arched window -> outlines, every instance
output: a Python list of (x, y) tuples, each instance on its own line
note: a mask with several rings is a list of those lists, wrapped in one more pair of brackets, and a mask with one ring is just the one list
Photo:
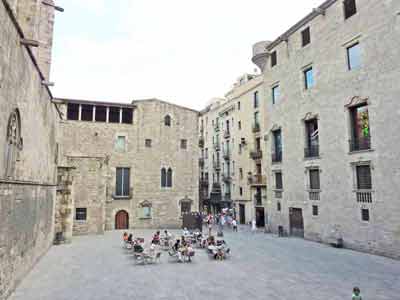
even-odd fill
[(170, 115), (166, 115), (164, 119), (164, 123), (166, 127), (167, 126), (170, 127), (171, 125), (171, 117)]
[(7, 129), (7, 140), (5, 158), (6, 158), (5, 165), (5, 178), (15, 178), (15, 166), (19, 156), (19, 153), (22, 149), (22, 144), (23, 146), (21, 135), (21, 124), (19, 110), (17, 109), (12, 112), (9, 118)]
[(168, 187), (172, 187), (172, 180), (173, 172), (171, 168), (169, 168), (167, 172), (167, 179), (166, 186)]
[(162, 168), (161, 171), (161, 187), (166, 187), (167, 185), (167, 173), (165, 168)]

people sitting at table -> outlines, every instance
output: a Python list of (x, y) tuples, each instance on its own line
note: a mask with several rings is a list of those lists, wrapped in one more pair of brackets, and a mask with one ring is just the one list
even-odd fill
[(127, 242), (130, 243), (134, 242), (133, 241), (133, 234), (129, 234), (128, 239), (127, 237)]
[(182, 235), (185, 236), (189, 236), (190, 234), (190, 233), (186, 227), (183, 229)]
[(164, 239), (168, 240), (172, 238), (172, 234), (169, 232), (167, 231), (169, 230), (164, 230)]
[(129, 233), (125, 232), (123, 234), (123, 241), (126, 242), (127, 242), (128, 238), (128, 234)]

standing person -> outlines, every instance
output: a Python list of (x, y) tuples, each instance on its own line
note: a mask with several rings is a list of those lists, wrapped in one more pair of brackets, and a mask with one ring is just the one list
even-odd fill
[(232, 223), (233, 231), (236, 232), (238, 231), (237, 224), (236, 218), (235, 220), (233, 217)]
[(253, 233), (255, 233), (257, 228), (256, 225), (256, 221), (254, 218), (251, 223), (251, 227), (252, 225), (251, 229)]
[(207, 219), (208, 229), (208, 236), (211, 236), (212, 234), (212, 227), (213, 219), (211, 214), (210, 213)]
[(362, 295), (361, 297), (360, 289), (358, 287), (354, 287), (353, 289), (352, 300), (362, 300)]

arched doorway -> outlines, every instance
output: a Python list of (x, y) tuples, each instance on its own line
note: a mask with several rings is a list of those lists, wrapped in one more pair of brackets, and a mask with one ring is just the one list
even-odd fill
[(115, 217), (115, 229), (119, 230), (122, 229), (129, 229), (129, 214), (124, 210), (118, 211)]

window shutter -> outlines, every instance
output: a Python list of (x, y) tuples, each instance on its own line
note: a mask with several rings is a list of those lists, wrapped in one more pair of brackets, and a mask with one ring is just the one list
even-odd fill
[(356, 168), (357, 174), (357, 188), (361, 190), (367, 190), (372, 189), (371, 170), (369, 165), (365, 165), (367, 166), (357, 166), (357, 170)]

